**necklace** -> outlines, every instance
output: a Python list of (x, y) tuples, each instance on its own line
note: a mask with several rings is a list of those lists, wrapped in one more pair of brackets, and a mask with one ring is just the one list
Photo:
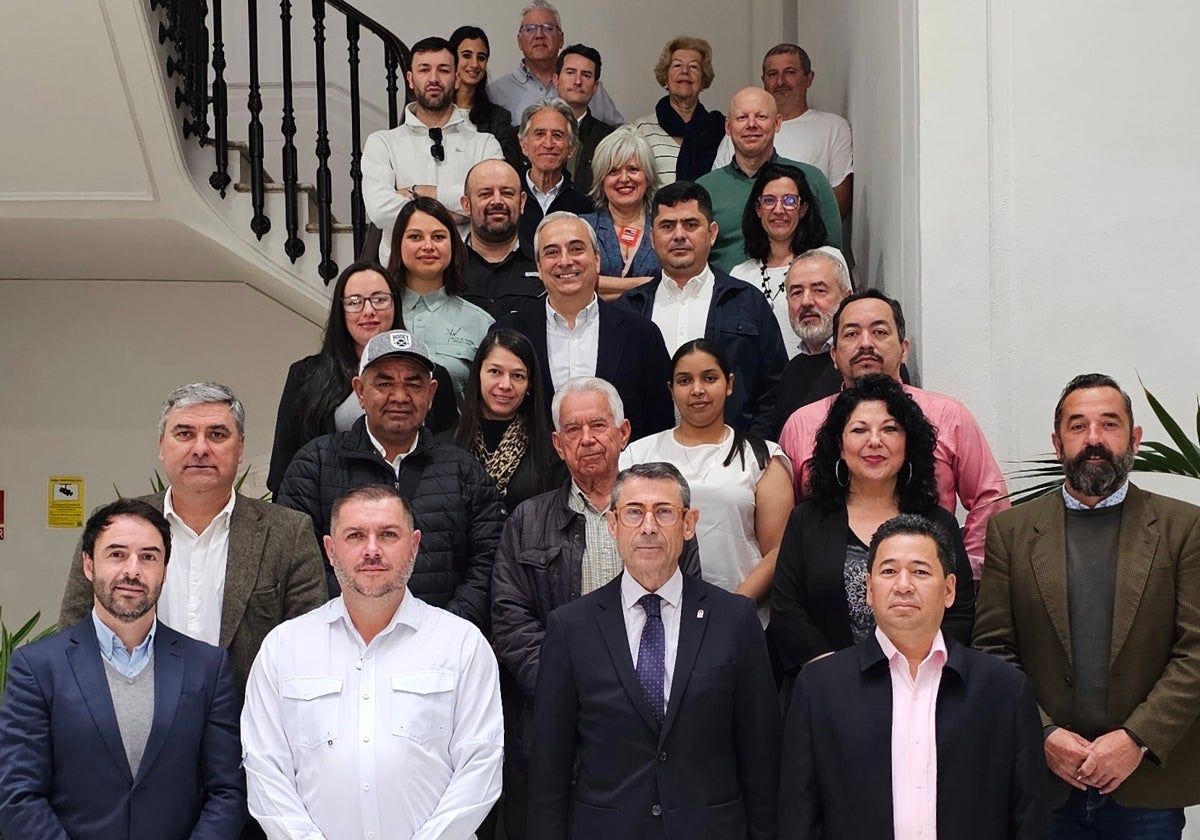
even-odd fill
[(785, 287), (787, 272), (791, 265), (795, 261), (795, 256), (784, 267), (784, 271), (778, 282), (778, 286), (773, 290), (771, 288), (771, 281), (768, 274), (769, 270), (765, 260), (760, 262), (761, 288), (768, 302), (773, 302), (777, 296), (785, 295)]

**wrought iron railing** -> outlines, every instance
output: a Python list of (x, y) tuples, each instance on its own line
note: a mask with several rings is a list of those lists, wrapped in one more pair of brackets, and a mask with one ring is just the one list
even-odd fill
[[(339, 273), (333, 257), (334, 195), (326, 78), (327, 33), (339, 20), (344, 22), (349, 80), (350, 136), (336, 141), (349, 151), (349, 214), (355, 255), (361, 250), (368, 228), (362, 190), (361, 164), (363, 101), (360, 76), (363, 32), (377, 41), (382, 53), (382, 91), (375, 91), (386, 98), (388, 127), (396, 127), (409, 92), (399, 84), (411, 61), (408, 47), (385, 27), (342, 0), (311, 0), (310, 4), (279, 0), (282, 104), (279, 127), (282, 143), (280, 165), (286, 234), (284, 253), (294, 263), (305, 253), (305, 241), (301, 238), (299, 205), (303, 192), (310, 191), (317, 218), (316, 229), (320, 252), (318, 274), (326, 284)], [(151, 10), (163, 9), (159, 30), (159, 43), (171, 42), (173, 55), (166, 56), (167, 77), (177, 79), (175, 95), (176, 107), (183, 111), (182, 134), (214, 149), (214, 168), (208, 183), (224, 197), (230, 184), (230, 118), (226, 54), (234, 46), (225, 44), (222, 0), (149, 0)], [(247, 125), (245, 147), (238, 146), (250, 173), (248, 190), (254, 212), (249, 228), (260, 239), (272, 229), (265, 198), (269, 183), (274, 183), (267, 170), (259, 47), (258, 0), (247, 0), (234, 6), (246, 12)], [(293, 7), (310, 5), (315, 63), (313, 67), (316, 101), (316, 117), (313, 136), (316, 159), (312, 188), (303, 184), (299, 177), (292, 40)]]

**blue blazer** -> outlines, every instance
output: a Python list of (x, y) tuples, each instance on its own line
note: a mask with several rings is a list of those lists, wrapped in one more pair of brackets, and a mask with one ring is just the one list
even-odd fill
[[(599, 241), (601, 257), (601, 274), (605, 276), (621, 276), (624, 268), (624, 259), (621, 254), (619, 242), (611, 214), (606, 210), (581, 216), (594, 230)], [(652, 243), (651, 231), (648, 224), (642, 235), (627, 277), (651, 276), (660, 270), (660, 264)]]
[(45, 840), (104, 838), (136, 840), (229, 840), (239, 836), (246, 818), (246, 787), (242, 770), (237, 698), (228, 657), (222, 649), (188, 638), (159, 622), (154, 642), (154, 717), (138, 773), (133, 777), (123, 746), (91, 615), (80, 623), (14, 653), (0, 713), (0, 827), (6, 837)]

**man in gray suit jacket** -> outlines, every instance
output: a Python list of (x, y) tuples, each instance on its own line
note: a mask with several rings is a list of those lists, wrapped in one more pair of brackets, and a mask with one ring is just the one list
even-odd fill
[[(230, 388), (214, 383), (195, 383), (174, 389), (165, 401), (159, 425), (159, 453), (169, 484), (167, 491), (142, 498), (164, 512), (171, 526), (173, 551), (157, 616), (166, 624), (191, 637), (228, 649), (233, 667), (239, 705), (251, 665), (265, 636), (277, 625), (323, 604), (327, 598), (322, 558), (308, 516), (240, 495), (233, 490), (244, 445), (244, 408)], [(59, 626), (66, 629), (85, 618), (92, 606), (92, 587), (83, 573), (81, 552), (77, 546), (61, 607)]]

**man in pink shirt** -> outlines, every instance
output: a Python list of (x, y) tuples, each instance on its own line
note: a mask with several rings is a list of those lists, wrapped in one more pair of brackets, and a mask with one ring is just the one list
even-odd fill
[(974, 840), (1045, 837), (1051, 814), (1044, 796), (1045, 761), (1041, 750), (1041, 722), (1030, 683), (1018, 669), (944, 638), (939, 628), (945, 609), (953, 603), (956, 584), (951, 539), (940, 526), (918, 515), (902, 514), (879, 526), (867, 554), (867, 602), (875, 612), (876, 630), (863, 643), (814, 662), (801, 670), (785, 725), (780, 788), (780, 837), (864, 838), (893, 837), (902, 840), (970, 837)]
[[(935, 453), (935, 469), (940, 505), (953, 514), (959, 500), (967, 511), (964, 540), (976, 582), (982, 573), (986, 524), (990, 515), (1010, 508), (1004, 478), (978, 423), (965, 406), (950, 397), (905, 384), (903, 389), (912, 397), (938, 432)], [(884, 373), (901, 382), (900, 365), (907, 359), (909, 343), (905, 336), (905, 321), (899, 303), (874, 288), (845, 297), (834, 317), (832, 359), (846, 386), (867, 373)], [(817, 433), (837, 395), (798, 408), (784, 425), (779, 442), (794, 466), (794, 487), (798, 498), (805, 496), (806, 462), (812, 455)]]

